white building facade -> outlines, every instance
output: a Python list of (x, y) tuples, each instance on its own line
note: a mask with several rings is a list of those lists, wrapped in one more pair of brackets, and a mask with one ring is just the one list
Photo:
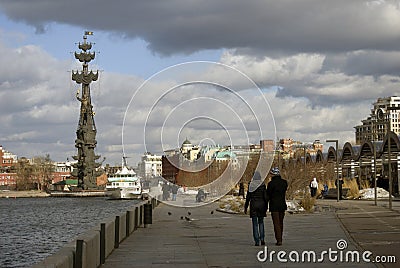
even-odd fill
[(138, 172), (141, 177), (148, 178), (160, 176), (162, 176), (162, 156), (157, 155), (149, 153), (145, 153), (142, 157), (140, 162), (138, 166)]

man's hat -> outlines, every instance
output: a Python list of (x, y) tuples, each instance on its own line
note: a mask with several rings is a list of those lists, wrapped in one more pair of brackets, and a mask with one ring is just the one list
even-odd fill
[(280, 175), (280, 171), (278, 167), (275, 167), (270, 170), (270, 174), (275, 175)]

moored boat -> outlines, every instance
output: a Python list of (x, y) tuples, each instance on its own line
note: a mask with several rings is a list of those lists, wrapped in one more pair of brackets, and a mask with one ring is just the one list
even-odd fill
[(133, 169), (128, 169), (124, 164), (121, 170), (117, 171), (114, 175), (109, 175), (107, 179), (108, 181), (106, 187), (106, 196), (110, 199), (138, 199), (142, 198), (142, 187), (140, 178), (136, 174)]

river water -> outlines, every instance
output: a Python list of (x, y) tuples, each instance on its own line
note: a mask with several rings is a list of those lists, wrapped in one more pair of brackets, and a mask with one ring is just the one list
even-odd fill
[(108, 200), (103, 197), (79, 198), (50, 198), (0, 198), (0, 267), (4, 268), (9, 267), (29, 267), (39, 262), (48, 256), (56, 252), (66, 244), (74, 240), (79, 234), (83, 233), (91, 228), (99, 225), (104, 220), (125, 211), (139, 201), (137, 200)]

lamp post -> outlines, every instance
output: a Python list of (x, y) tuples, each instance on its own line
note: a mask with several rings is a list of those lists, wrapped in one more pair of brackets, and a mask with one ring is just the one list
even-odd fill
[[(388, 133), (387, 131), (388, 137), (388, 169), (389, 177), (388, 175), (389, 183), (389, 209), (392, 209), (392, 184), (391, 167), (391, 144), (390, 139), (391, 141), (390, 132), (390, 125), (389, 123)], [(389, 118), (390, 120), (390, 115)]]
[(373, 175), (374, 183), (374, 205), (377, 206), (377, 182), (376, 173), (377, 169), (376, 164), (376, 148), (375, 141), (374, 141), (373, 145), (374, 149), (373, 147), (374, 153), (374, 171)]
[[(372, 133), (371, 133), (373, 150), (374, 172), (373, 171), (374, 187), (374, 205), (377, 206), (377, 189), (376, 166), (376, 146), (375, 142), (379, 139), (377, 137), (376, 139), (377, 130), (375, 129), (376, 125), (374, 120), (372, 120)], [(375, 119), (376, 121), (376, 118)]]
[(304, 150), (304, 167), (305, 175), (305, 179), (307, 179), (307, 157), (306, 146), (305, 144), (303, 148)]
[(275, 144), (275, 151), (277, 155), (278, 159), (277, 158), (278, 162), (278, 167), (281, 171), (281, 158), (280, 160), (281, 154), (281, 148), (279, 140), (279, 138)]
[(393, 187), (391, 169), (391, 131), (391, 115), (390, 111), (396, 110), (400, 110), (400, 107), (387, 107), (388, 114), (387, 121), (387, 126), (388, 146), (388, 167), (389, 191), (389, 209), (392, 209), (392, 197)]
[(326, 140), (327, 143), (332, 142), (336, 143), (335, 144), (336, 162), (336, 173), (337, 177), (336, 179), (337, 189), (337, 202), (339, 202), (340, 198), (339, 187), (340, 189), (339, 175), (339, 171), (338, 154), (338, 140), (336, 139), (330, 139)]

